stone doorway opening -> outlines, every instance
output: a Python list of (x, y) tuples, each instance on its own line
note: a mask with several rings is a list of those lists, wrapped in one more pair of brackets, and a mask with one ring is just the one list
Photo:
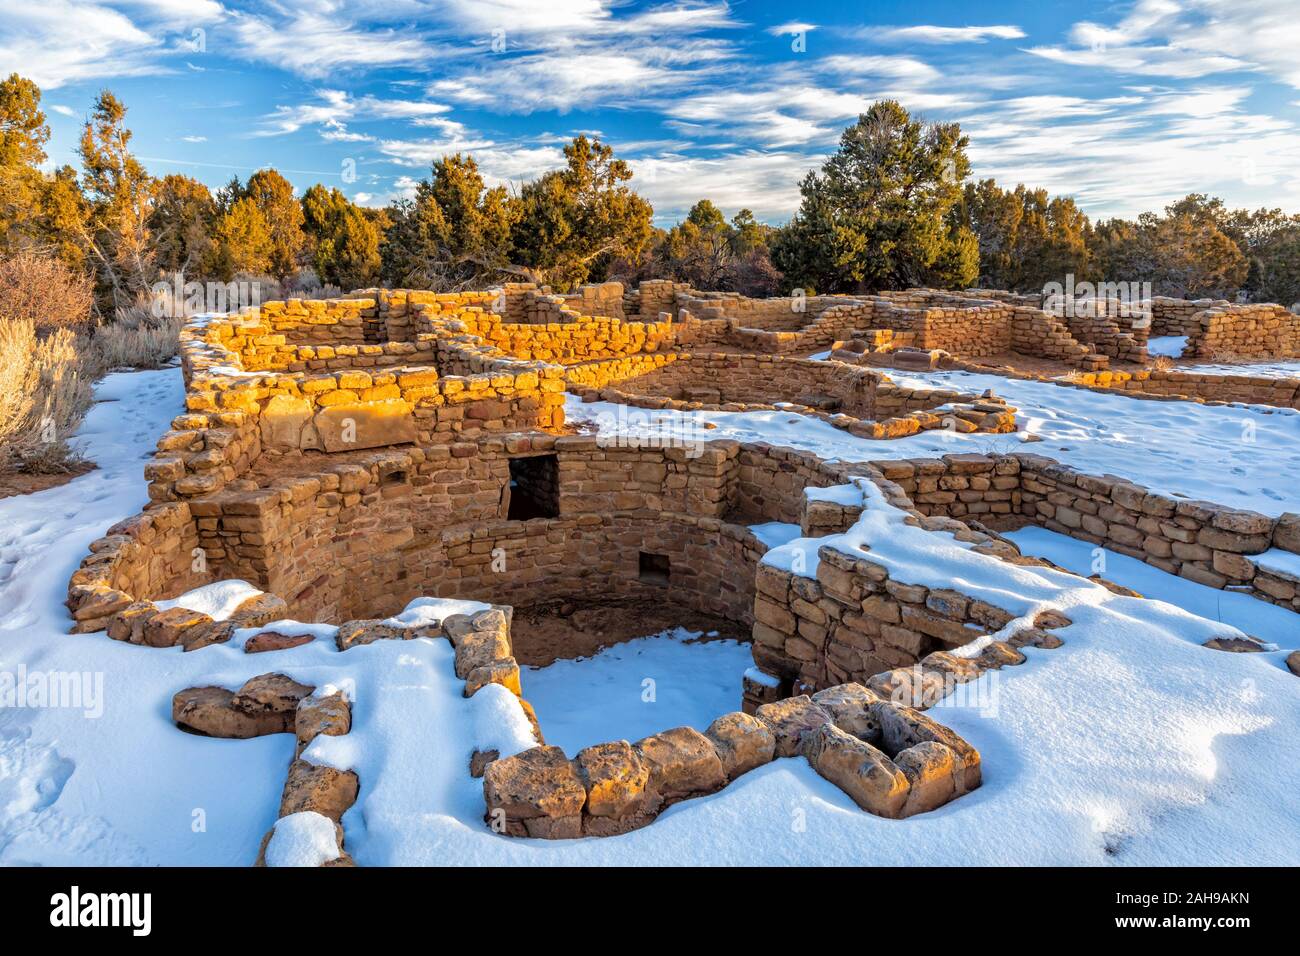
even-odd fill
[(507, 516), (509, 520), (524, 520), (559, 517), (559, 493), (558, 460), (555, 454), (515, 458), (509, 459), (509, 504)]

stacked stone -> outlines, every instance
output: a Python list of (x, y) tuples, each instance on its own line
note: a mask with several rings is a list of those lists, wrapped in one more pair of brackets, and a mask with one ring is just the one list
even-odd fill
[(1300, 316), (1279, 305), (1267, 304), (1226, 305), (1205, 310), (1197, 315), (1198, 324), (1192, 328), (1184, 356), (1237, 358), (1254, 357), (1279, 358), (1300, 356)]
[(1020, 475), (1022, 465), (1016, 456), (991, 456), (975, 454), (954, 454), (938, 459), (877, 460), (870, 463), (888, 480), (897, 483), (907, 495), (912, 507), (923, 515), (987, 520), (1021, 513)]
[[(883, 672), (912, 667), (932, 652), (952, 650), (1009, 624), (1013, 615), (953, 591), (894, 581), (884, 566), (825, 546), (818, 549), (816, 578), (810, 578), (768, 565), (760, 565), (757, 573), (753, 654), (758, 669), (782, 680), (777, 696), (793, 685), (815, 689), (849, 681), (866, 682)], [(963, 528), (971, 540), (988, 544), (993, 538)], [(747, 685), (747, 705), (755, 692)]]
[(421, 305), (417, 328), (438, 338), (438, 346), (444, 350), (459, 342), (459, 336), (465, 336), (479, 349), (521, 359), (565, 364), (661, 350), (673, 342), (674, 332), (672, 321), (630, 322), (616, 318), (583, 316), (573, 312), (564, 313), (563, 321), (510, 323), (501, 321), (501, 317), (475, 307), (436, 311)]
[(843, 789), (864, 811), (896, 819), (934, 809), (979, 786), (982, 770), (979, 753), (957, 734), (918, 711), (883, 699), (859, 684), (849, 684), (759, 707), (754, 715), (738, 711), (718, 717), (703, 734), (688, 727), (675, 728), (632, 743), (619, 741), (587, 747), (569, 761), (559, 747), (537, 747), (488, 765), (484, 780), (485, 821), (496, 830), (514, 836), (555, 839), (615, 835), (646, 826), (669, 805), (718, 791), (743, 774), (775, 759), (803, 756), (825, 778)]
[(1063, 322), (1042, 309), (1015, 308), (1011, 321), (1011, 348), (1024, 354), (1059, 360), (1093, 369), (1104, 368), (1108, 361), (1106, 356), (1093, 353), (1075, 339)]
[(1159, 495), (1131, 482), (1112, 477), (1081, 474), (1041, 456), (1017, 455), (1021, 463), (1021, 513), (1050, 529), (1098, 544), (1212, 588), (1240, 588), (1263, 600), (1300, 610), (1296, 582), (1288, 581), (1285, 574), (1263, 570), (1249, 557), (1276, 548), (1300, 554), (1300, 516), (1288, 514), (1276, 519), (1254, 512), (1228, 508), (1214, 503)]
[(1077, 341), (1090, 347), (1097, 352), (1120, 361), (1143, 365), (1149, 358), (1146, 348), (1144, 329), (1142, 342), (1131, 332), (1121, 328), (1118, 320), (1110, 315), (1100, 311), (1098, 314), (1086, 315), (1075, 314), (1066, 317), (1068, 328)]
[[(1278, 378), (1261, 376), (1201, 374), (1176, 370), (1143, 370), (1135, 372), (1106, 372), (1078, 375), (1073, 384), (1104, 390), (1120, 390), (1136, 397), (1176, 398), (1211, 403), (1240, 403), (1288, 408), (1300, 408), (1300, 378)], [(1247, 372), (1250, 366), (1243, 366), (1243, 372)]]
[(1161, 296), (1157, 296), (1141, 304), (1149, 311), (1151, 318), (1151, 336), (1192, 336), (1200, 327), (1199, 313), (1211, 309), (1230, 306), (1226, 300), (1201, 299), (1197, 300), (1187, 300)]

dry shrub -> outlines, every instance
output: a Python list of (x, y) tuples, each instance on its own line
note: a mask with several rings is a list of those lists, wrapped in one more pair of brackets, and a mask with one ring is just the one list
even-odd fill
[(1154, 356), (1149, 366), (1152, 370), (1163, 371), (1169, 371), (1175, 367), (1175, 360), (1170, 356), (1166, 355)]
[(184, 317), (168, 314), (163, 310), (156, 308), (154, 298), (142, 295), (132, 306), (117, 308), (113, 321), (96, 328), (90, 342), (89, 359), (96, 377), (112, 370), (121, 368), (154, 369), (165, 366), (175, 358), (179, 350), (179, 332), (185, 321)]
[(76, 336), (66, 327), (38, 337), (35, 324), (30, 318), (0, 319), (0, 471), (20, 470), (35, 473), (68, 472), (82, 460), (66, 440), (81, 422), (92, 403), (91, 379), (84, 371)]
[(88, 325), (94, 300), (92, 284), (88, 276), (75, 272), (55, 257), (23, 251), (0, 261), (0, 318), (30, 321), (40, 335), (61, 328), (84, 329)]

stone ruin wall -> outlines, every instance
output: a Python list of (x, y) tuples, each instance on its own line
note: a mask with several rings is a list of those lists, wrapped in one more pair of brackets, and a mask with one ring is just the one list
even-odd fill
[(875, 418), (875, 392), (883, 376), (872, 370), (780, 356), (677, 352), (643, 358), (643, 369), (629, 369), (630, 359), (616, 360), (617, 371), (634, 372), (615, 379), (614, 373), (589, 367), (569, 381), (573, 385), (584, 379), (593, 387), (602, 378), (604, 384), (618, 383), (621, 390), (632, 394), (700, 402), (713, 405), (789, 402), (816, 407), (826, 407), (860, 418)]
[(1199, 323), (1190, 330), (1183, 357), (1224, 358), (1300, 358), (1300, 316), (1279, 305), (1267, 304), (1214, 306), (1198, 314)]
[[(1282, 378), (1261, 376), (1201, 374), (1174, 370), (1144, 370), (1132, 372), (1109, 371), (1093, 374), (1079, 374), (1075, 379), (1075, 384), (1106, 390), (1122, 391), (1133, 397), (1162, 396), (1192, 399), (1209, 403), (1238, 403), (1300, 409), (1300, 377)], [(1242, 372), (1249, 372), (1249, 366), (1243, 366)]]
[(1209, 309), (1226, 307), (1230, 305), (1226, 300), (1203, 299), (1197, 300), (1187, 300), (1155, 295), (1148, 304), (1151, 316), (1151, 324), (1150, 335), (1155, 336), (1190, 336), (1200, 329), (1199, 314)]
[[(500, 520), (508, 504), (502, 492), (505, 456), (492, 465), (473, 448), (496, 433), (555, 430), (561, 424), (565, 369), (488, 350), (488, 356), (470, 360), (485, 347), (463, 328), (466, 321), (494, 324), (482, 310), (485, 294), (389, 294), (383, 304), (366, 298), (268, 308), (263, 315), (220, 318), (186, 329), (183, 358), (187, 380), (187, 411), (159, 441), (159, 454), (145, 467), (152, 506), (99, 541), (73, 580), (72, 603), (80, 629), (93, 629), (122, 607), (123, 595), (171, 596), (218, 576), (244, 576), (269, 583), (273, 575), (283, 575), (297, 601), (308, 601), (307, 564), (285, 564), (267, 542), (293, 553), (284, 534), (313, 514), (312, 535), (337, 535), (329, 524), (363, 498), (379, 503), (422, 485), (430, 474), (427, 529), (455, 513), (467, 521)], [(1142, 559), (1208, 583), (1245, 587), (1280, 603), (1295, 602), (1289, 582), (1239, 559), (1277, 537), (1276, 547), (1295, 551), (1287, 518), (1275, 524), (1256, 516), (1245, 523), (1271, 526), (1235, 544), (1214, 533), (1143, 534)], [(311, 474), (303, 456), (343, 451), (333, 438), (343, 417), (358, 423), (358, 440), (345, 451), (403, 445), (411, 461), (404, 467), (348, 462), (353, 476)], [(397, 313), (416, 341), (356, 346), (337, 344), (385, 314)], [(1066, 506), (1064, 522), (1042, 510), (1056, 505), (1022, 497), (1014, 512), (1059, 525), (1076, 536), (1099, 535), (1097, 522), (1071, 524), (1076, 507)], [(436, 366), (388, 366), (399, 355), (424, 363), (429, 339), (436, 340), (439, 360), (491, 368), (468, 375), (440, 375)], [(983, 500), (951, 502), (951, 514), (1001, 513), (1002, 501)], [(928, 405), (930, 396), (907, 396), (877, 383), (873, 402)], [(266, 475), (280, 469), (285, 488), (250, 487), (255, 464)], [(342, 536), (364, 551), (377, 526), (365, 523)], [(767, 520), (804, 521), (804, 502), (792, 502)], [(1103, 543), (1133, 550), (1133, 534), (1108, 528)], [(349, 606), (350, 597), (313, 598), (319, 608)], [(276, 366), (263, 372), (240, 372), (243, 362)], [(619, 347), (641, 349), (646, 342), (629, 336)], [(722, 515), (689, 509), (681, 513), (717, 520)], [(648, 356), (635, 352), (614, 362), (639, 362)], [(194, 569), (198, 551), (208, 560), (207, 571)], [(1120, 526), (1137, 527), (1141, 517), (1130, 513)], [(726, 507), (744, 510), (744, 492)], [(379, 552), (398, 546), (377, 536)], [(569, 374), (582, 374), (598, 366), (572, 366)], [(395, 345), (411, 346), (407, 352), (384, 351)], [(470, 344), (443, 341), (464, 336)], [(332, 368), (340, 361), (360, 368)]]
[(872, 461), (886, 478), (897, 483), (920, 514), (976, 521), (996, 528), (1019, 519), (1101, 546), (1210, 587), (1239, 589), (1265, 601), (1300, 612), (1300, 582), (1259, 566), (1251, 557), (1273, 548), (1300, 554), (1300, 515), (1289, 514), (1276, 518), (1202, 501), (1165, 496), (1118, 477), (1086, 474), (1042, 456), (1020, 453), (1006, 456), (952, 455), (940, 459)]
[(666, 352), (568, 367), (566, 373), (567, 389), (583, 399), (651, 409), (745, 411), (790, 411), (816, 418), (859, 437), (876, 440), (891, 439), (940, 428), (963, 432), (1007, 433), (1015, 430), (1015, 409), (991, 394), (977, 395), (942, 389), (914, 389), (897, 386), (877, 371), (858, 366), (760, 354)]

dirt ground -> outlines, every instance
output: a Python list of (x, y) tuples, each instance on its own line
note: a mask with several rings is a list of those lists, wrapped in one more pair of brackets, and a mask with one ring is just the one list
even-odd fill
[(703, 635), (699, 640), (731, 639), (748, 641), (750, 636), (747, 629), (733, 622), (699, 613), (665, 602), (636, 601), (632, 602), (597, 602), (555, 601), (526, 607), (518, 607), (514, 610), (511, 635), (515, 658), (521, 666), (546, 666), (559, 659), (571, 659), (590, 656), (606, 646), (654, 634), (678, 626)]
[(65, 472), (52, 474), (0, 473), (0, 499), (15, 496), (29, 494), (60, 486), (96, 468), (93, 462), (85, 462)]

